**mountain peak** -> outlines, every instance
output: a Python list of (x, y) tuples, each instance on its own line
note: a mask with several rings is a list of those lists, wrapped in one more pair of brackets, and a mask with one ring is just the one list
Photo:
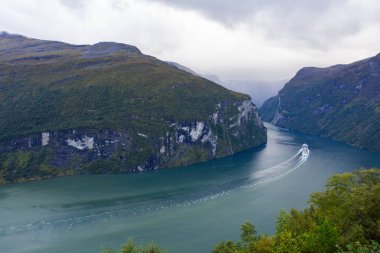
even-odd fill
[[(102, 42), (91, 45), (75, 45), (54, 41), (39, 40), (24, 37), (24, 39), (0, 38), (0, 119), (0, 158), (10, 155), (36, 157), (39, 163), (26, 162), (21, 166), (8, 166), (4, 159), (0, 159), (0, 183), (36, 177), (43, 177), (73, 171), (80, 173), (104, 173), (133, 172), (153, 170), (163, 167), (181, 166), (229, 155), (266, 143), (266, 130), (249, 96), (230, 91), (203, 78), (189, 74), (151, 56), (142, 54), (137, 47), (116, 42)], [(40, 168), (48, 168), (49, 174), (42, 172)], [(5, 177), (3, 167), (7, 170)], [(45, 156), (47, 149), (49, 154)]]
[(122, 53), (142, 54), (140, 50), (137, 47), (121, 43), (111, 42), (100, 42), (90, 46), (89, 47), (84, 53), (84, 55), (89, 56), (101, 56), (109, 54)]
[(23, 36), (18, 34), (12, 34), (5, 31), (0, 31), (0, 38), (27, 38)]

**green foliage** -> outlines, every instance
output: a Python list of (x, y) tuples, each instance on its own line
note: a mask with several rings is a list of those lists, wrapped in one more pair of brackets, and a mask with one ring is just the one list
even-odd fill
[[(276, 123), (278, 126), (310, 133), (333, 137), (334, 139), (360, 147), (364, 147), (370, 150), (380, 152), (380, 96), (380, 70), (368, 68), (370, 62), (377, 65), (380, 64), (380, 53), (376, 56), (350, 64), (335, 66), (324, 68), (303, 68), (286, 84), (276, 97), (269, 98), (259, 110), (265, 121), (272, 121), (278, 108), (281, 115), (280, 119)], [(281, 101), (280, 107), (278, 103), (280, 97)]]
[(276, 234), (276, 236), (274, 240), (275, 242), (273, 249), (273, 252), (278, 253), (297, 253), (302, 252), (303, 248), (304, 249), (303, 245), (303, 241), (301, 241), (299, 237), (296, 236), (292, 233), (288, 231), (284, 231), (279, 234)]
[(253, 244), (256, 239), (257, 232), (254, 227), (255, 226), (248, 221), (247, 221), (242, 225), (241, 229), (241, 233), (240, 237), (244, 248), (252, 249), (253, 248)]
[[(166, 132), (168, 122), (176, 122), (207, 121), (218, 103), (225, 101), (231, 104), (248, 98), (248, 96), (230, 91), (208, 80), (189, 74), (155, 58), (138, 53), (133, 53), (120, 51), (112, 53), (87, 56), (84, 51), (97, 50), (90, 46), (75, 47), (63, 43), (49, 44), (49, 42), (18, 37), (15, 42), (12, 38), (4, 39), (0, 38), (4, 51), (13, 46), (13, 54), (5, 55), (0, 60), (1, 81), (0, 98), (0, 119), (0, 140), (49, 131), (68, 129), (94, 129), (127, 130), (135, 135), (138, 131), (143, 132), (149, 136), (159, 137)], [(45, 57), (52, 54), (59, 56), (48, 60), (36, 60), (32, 57)], [(30, 44), (45, 49), (38, 52), (31, 50)]]
[(276, 234), (270, 237), (257, 235), (253, 225), (248, 222), (242, 224), (241, 241), (236, 242), (230, 241), (218, 243), (214, 248), (213, 253), (243, 253), (247, 252), (258, 253), (297, 253), (301, 252), (310, 253), (327, 253), (340, 252), (365, 253), (380, 252), (379, 240), (380, 240), (380, 170), (376, 169), (361, 170), (351, 173), (347, 173), (335, 175), (328, 179), (325, 191), (312, 194), (310, 198), (310, 206), (302, 211), (291, 209), (289, 213), (281, 209), (277, 219)]
[(274, 243), (273, 239), (270, 236), (264, 235), (260, 236), (259, 236), (255, 242), (254, 241), (252, 252), (263, 253), (271, 253), (273, 248), (274, 248)]
[(133, 240), (129, 239), (127, 243), (122, 246), (120, 250), (121, 253), (138, 253), (138, 249)]
[(239, 252), (240, 246), (236, 243), (230, 240), (229, 240), (225, 242), (220, 242), (215, 245), (212, 251), (212, 253), (232, 253)]
[[(250, 96), (231, 91), (206, 79), (188, 73), (150, 56), (144, 55), (137, 50), (130, 50), (131, 46), (110, 43), (81, 46), (70, 45), (63, 43), (37, 40), (20, 36), (8, 35), (0, 37), (0, 145), (3, 150), (9, 150), (10, 142), (22, 137), (39, 136), (43, 132), (61, 132), (75, 130), (98, 133), (104, 130), (127, 133), (129, 145), (122, 155), (106, 153), (111, 157), (95, 157), (74, 159), (70, 156), (60, 168), (73, 173), (85, 173), (124, 172), (145, 164), (152, 157), (156, 157), (162, 144), (162, 139), (168, 132), (170, 141), (176, 138), (170, 125), (175, 123), (188, 125), (198, 121), (204, 122), (218, 138), (218, 146), (215, 157), (221, 157), (266, 143), (266, 132), (264, 128), (255, 124), (246, 124), (246, 129), (240, 128), (238, 136), (234, 136), (227, 120), (239, 113), (238, 106)], [(33, 158), (41, 152), (33, 149), (32, 157), (28, 157), (27, 153), (19, 154), (17, 160), (0, 157), (8, 162), (0, 164), (0, 183), (47, 177), (67, 172), (58, 171), (49, 160), (54, 154), (44, 158), (39, 163)], [(211, 145), (198, 143), (188, 147), (180, 154), (175, 150), (158, 162), (167, 167), (186, 165), (211, 159)], [(219, 111), (220, 121), (216, 127), (211, 116), (219, 106), (224, 108)], [(116, 155), (124, 157), (123, 162), (114, 159)], [(137, 133), (144, 133), (148, 138), (143, 138)], [(54, 151), (59, 151), (58, 144)]]
[(107, 249), (103, 249), (102, 248), (101, 253), (116, 253), (116, 251), (114, 251), (114, 250), (110, 248), (105, 248)]
[(315, 232), (315, 236), (313, 242), (314, 246), (313, 248), (318, 250), (318, 252), (323, 253), (333, 252), (336, 246), (338, 235), (337, 229), (331, 224), (326, 220), (324, 219), (317, 227), (316, 231)]
[(286, 227), (289, 222), (291, 218), (290, 214), (288, 213), (283, 209), (281, 209), (277, 218), (276, 233), (278, 234), (286, 230)]
[(374, 241), (370, 241), (372, 242), (368, 245), (364, 245), (360, 244), (360, 242), (351, 243), (347, 245), (347, 250), (343, 250), (343, 249), (339, 247), (339, 251), (338, 249), (337, 253), (379, 253), (380, 251), (380, 246), (379, 242)]
[[(134, 241), (131, 239), (129, 239), (128, 242), (122, 245), (119, 251), (119, 253), (165, 253), (165, 251), (153, 243), (148, 244), (136, 245)], [(101, 251), (101, 253), (116, 253), (118, 252), (110, 248), (106, 248)]]
[(12, 152), (10, 153), (0, 154), (0, 179), (2, 178), (6, 182), (17, 182), (29, 179), (34, 179), (53, 176), (56, 175), (60, 175), (64, 173), (68, 174), (71, 172), (69, 169), (64, 171), (60, 171), (49, 165), (48, 162), (49, 157), (47, 149), (40, 149), (42, 150), (20, 151)]
[(214, 246), (213, 253), (238, 253), (259, 252), (266, 253), (271, 251), (274, 243), (271, 237), (265, 235), (258, 237), (254, 225), (247, 220), (241, 227), (240, 241), (234, 242), (230, 240), (224, 242), (219, 242)]
[(378, 230), (380, 217), (380, 171), (377, 169), (372, 169), (366, 170), (362, 169), (354, 172), (335, 175), (330, 178), (326, 185), (326, 191), (312, 194), (310, 200), (312, 206), (318, 210), (321, 216), (325, 217), (333, 223), (342, 236), (339, 239), (339, 244), (343, 245), (349, 242), (358, 241), (362, 243), (367, 243), (369, 239), (380, 241), (380, 235)]

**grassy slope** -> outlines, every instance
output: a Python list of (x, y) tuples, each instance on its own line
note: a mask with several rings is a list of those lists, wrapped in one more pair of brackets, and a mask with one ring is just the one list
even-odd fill
[[(338, 65), (326, 68), (307, 68), (301, 69), (293, 79), (289, 81), (279, 93), (281, 97), (281, 105), (280, 112), (283, 118), (276, 123), (280, 126), (331, 137), (338, 140), (360, 147), (364, 147), (371, 150), (380, 151), (380, 55), (347, 65)], [(273, 100), (266, 102), (260, 110), (266, 120), (271, 120), (276, 104)]]
[[(1, 106), (0, 117), (5, 120), (0, 121), (0, 140), (28, 134), (61, 129), (91, 127), (99, 129), (106, 128), (148, 131), (147, 133), (155, 135), (162, 130), (160, 126), (169, 121), (189, 121), (194, 119), (207, 120), (208, 115), (218, 102), (226, 100), (245, 100), (248, 96), (232, 92), (204, 79), (188, 74), (154, 58), (137, 53), (128, 53), (117, 51), (107, 55), (85, 57), (91, 46), (79, 46), (75, 47), (61, 43), (54, 43), (20, 38), (17, 49), (1, 57), (0, 70), (2, 74), (0, 81), (0, 100)], [(2, 49), (7, 48), (7, 44), (14, 45), (14, 39), (1, 40)], [(145, 130), (147, 124), (155, 124), (155, 126)], [(46, 48), (46, 51), (39, 52), (38, 48)], [(29, 48), (36, 48), (35, 52)]]
[[(89, 131), (114, 130), (127, 133), (133, 142), (129, 149), (112, 154), (107, 162), (99, 160), (86, 164), (86, 157), (72, 157), (65, 170), (56, 170), (52, 164), (57, 147), (46, 146), (42, 149), (36, 148), (26, 152), (0, 153), (0, 181), (22, 180), (32, 177), (36, 178), (63, 174), (120, 172), (120, 169), (135, 167), (142, 164), (157, 151), (157, 145), (161, 145), (160, 138), (166, 134), (170, 124), (174, 122), (185, 123), (200, 121), (208, 122), (218, 103), (227, 104), (223, 117), (227, 119), (238, 114), (237, 105), (250, 96), (228, 90), (212, 82), (185, 72), (155, 58), (142, 54), (136, 47), (115, 43), (100, 43), (93, 45), (78, 46), (57, 42), (36, 40), (15, 35), (1, 34), (0, 39), (0, 133), (0, 144), (21, 136), (28, 136), (46, 131), (52, 132), (60, 130), (81, 129)], [(220, 126), (215, 126), (213, 132), (219, 135), (218, 141), (217, 158), (230, 153), (230, 146), (236, 152), (265, 142), (265, 131), (252, 125), (247, 132), (237, 137), (226, 135), (227, 130)], [(208, 151), (198, 146), (184, 150), (171, 160), (165, 161), (162, 166), (175, 166), (188, 164), (209, 159)], [(258, 137), (247, 143), (247, 135)], [(119, 161), (120, 156), (128, 157), (127, 161)], [(138, 133), (148, 135), (148, 139), (141, 138)]]

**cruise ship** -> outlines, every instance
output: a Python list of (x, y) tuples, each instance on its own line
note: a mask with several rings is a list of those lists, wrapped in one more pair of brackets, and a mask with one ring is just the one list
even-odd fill
[(307, 144), (303, 144), (301, 150), (302, 157), (303, 156), (308, 156), (309, 155), (309, 151), (308, 146)]

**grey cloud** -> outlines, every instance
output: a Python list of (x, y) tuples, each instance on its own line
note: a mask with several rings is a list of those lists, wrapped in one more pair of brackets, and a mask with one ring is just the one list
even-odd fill
[[(354, 7), (355, 3), (359, 6), (366, 5), (366, 1), (324, 0), (313, 1), (307, 0), (288, 0), (284, 1), (274, 0), (242, 0), (238, 1), (224, 0), (146, 0), (162, 3), (180, 9), (197, 11), (201, 13), (206, 17), (214, 20), (232, 29), (241, 24), (248, 25), (253, 33), (259, 31), (274, 43), (282, 43), (323, 50), (327, 50), (334, 45), (334, 41), (343, 39), (349, 36), (353, 36), (359, 32), (369, 23), (380, 23), (380, 15), (377, 15), (375, 9), (372, 18), (374, 20), (368, 20), (368, 13), (362, 12)], [(337, 13), (340, 17), (335, 17)]]
[(264, 10), (272, 10), (282, 15), (281, 18), (286, 18), (290, 12), (301, 10), (312, 12), (319, 11), (323, 11), (329, 8), (329, 5), (333, 2), (342, 1), (340, 0), (321, 0), (317, 1), (301, 0), (289, 0), (285, 1), (267, 0), (241, 0), (239, 1), (223, 0), (214, 1), (216, 0), (147, 0), (150, 1), (159, 2), (183, 9), (189, 9), (199, 11), (205, 15), (227, 25), (233, 25), (240, 22), (244, 22), (250, 19), (258, 13)]
[(85, 3), (84, 4), (84, 0), (59, 0), (60, 4), (66, 7), (68, 7), (72, 9), (78, 9), (83, 8)]
[(276, 1), (240, 0), (235, 1), (229, 0), (130, 0), (2, 0), (8, 8), (0, 8), (0, 31), (4, 30), (10, 32), (43, 39), (58, 40), (76, 44), (88, 44), (100, 41), (116, 41), (134, 45), (140, 48), (143, 52), (165, 60), (175, 61), (191, 68), (200, 73), (216, 74), (223, 79), (276, 79), (289, 78), (302, 66), (325, 66), (341, 63), (346, 63), (377, 54), (379, 49), (380, 33), (380, 4), (378, 0), (280, 0)]

